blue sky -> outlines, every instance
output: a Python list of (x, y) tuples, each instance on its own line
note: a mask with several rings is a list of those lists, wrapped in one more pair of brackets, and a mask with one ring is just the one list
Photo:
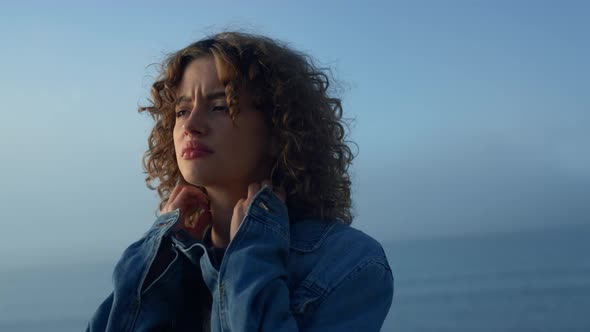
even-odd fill
[(4, 213), (0, 235), (0, 261), (21, 265), (94, 259), (111, 260), (153, 223), (158, 197), (144, 186), (141, 162), (151, 124), (150, 119), (135, 110), (146, 98), (155, 70), (148, 65), (159, 62), (163, 56), (211, 33), (231, 28), (270, 35), (312, 55), (320, 65), (332, 68), (347, 116), (355, 119), (350, 138), (359, 145), (359, 154), (352, 169), (357, 220), (354, 225), (382, 241), (479, 232), (492, 232), (590, 222), (590, 64), (590, 5), (583, 1), (412, 1), (401, 2), (271, 1), (176, 2), (172, 5), (159, 2), (56, 2), (48, 3), (25, 1), (0, 5), (1, 62), (0, 199)]

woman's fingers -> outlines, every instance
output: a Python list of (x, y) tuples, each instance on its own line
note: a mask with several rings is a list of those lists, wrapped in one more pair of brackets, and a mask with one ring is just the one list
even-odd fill
[(248, 187), (248, 192), (246, 202), (246, 204), (250, 203), (253, 198), (258, 191), (260, 190), (261, 186), (259, 183), (251, 183)]
[(185, 186), (180, 192), (172, 204), (173, 209), (180, 208), (182, 218), (187, 218), (194, 215), (194, 214), (209, 210), (209, 201), (205, 193), (199, 189), (193, 186)]
[(161, 213), (169, 212), (180, 208), (180, 216), (181, 222), (179, 226), (186, 230), (193, 238), (201, 239), (204, 231), (211, 222), (212, 219), (209, 204), (208, 195), (199, 188), (195, 186), (187, 184), (180, 184), (175, 187), (170, 196), (169, 200)]
[[(243, 198), (239, 200), (238, 201), (234, 208), (231, 221), (230, 224), (230, 243), (234, 237), (245, 215), (245, 209), (247, 200)], [(250, 191), (250, 187), (249, 185), (249, 189)]]
[(267, 186), (278, 196), (281, 201), (285, 202), (286, 200), (286, 195), (285, 190), (279, 187), (275, 187), (273, 186), (271, 181), (267, 179), (263, 181), (262, 182), (262, 186)]
[(167, 203), (162, 211), (164, 213), (172, 211), (182, 207), (182, 199), (178, 199), (184, 196), (182, 194), (186, 187), (179, 185), (177, 186), (176, 186), (169, 198)]
[(176, 208), (172, 208), (173, 203), (180, 192), (183, 188), (183, 186), (177, 185), (173, 190), (169, 197), (167, 202), (163, 209), (160, 212), (160, 214), (166, 213), (171, 211), (175, 209)]
[(209, 199), (207, 195), (202, 190), (195, 186), (189, 185), (191, 186), (186, 186), (184, 192), (183, 190), (184, 195), (181, 199), (183, 203), (185, 203), (190, 206), (196, 206), (202, 209), (207, 210), (209, 209)]
[(212, 218), (209, 205), (209, 200), (205, 193), (197, 187), (189, 186), (182, 191), (178, 198), (181, 203), (181, 218), (183, 218), (183, 226), (192, 236), (200, 240), (204, 231), (211, 222)]
[(230, 241), (233, 239), (245, 215), (246, 210), (249, 204), (251, 204), (253, 199), (256, 194), (262, 187), (266, 186), (270, 188), (284, 203), (286, 199), (285, 191), (281, 188), (273, 188), (271, 180), (266, 179), (259, 183), (253, 183), (249, 184), (248, 189), (247, 198), (239, 199), (234, 208), (230, 226)]
[[(196, 186), (181, 183), (175, 187), (171, 194), (168, 202), (162, 212), (169, 212), (179, 208), (181, 212), (182, 227), (186, 230), (193, 236), (197, 238), (201, 238), (205, 229), (211, 222), (212, 218), (209, 199), (205, 192)], [(269, 179), (265, 179), (260, 183), (253, 183), (249, 184), (247, 192), (247, 197), (239, 200), (235, 205), (230, 225), (230, 240), (233, 238), (237, 230), (245, 215), (246, 209), (260, 189), (265, 186), (269, 187), (284, 203), (286, 199), (285, 191), (281, 188), (275, 188)]]
[(171, 194), (165, 208), (162, 212), (169, 212), (174, 210), (180, 208), (185, 212), (189, 209), (194, 212), (196, 208), (209, 209), (209, 200), (206, 194), (202, 190), (195, 186), (189, 185), (177, 185)]
[(202, 211), (192, 214), (185, 218), (183, 223), (181, 227), (190, 234), (193, 238), (198, 240), (202, 239), (206, 228), (211, 224), (212, 217), (210, 211), (206, 210), (200, 210)]

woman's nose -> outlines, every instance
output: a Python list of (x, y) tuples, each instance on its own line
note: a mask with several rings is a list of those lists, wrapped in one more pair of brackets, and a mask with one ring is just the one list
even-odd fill
[(205, 111), (197, 106), (195, 106), (191, 112), (187, 120), (183, 126), (186, 135), (201, 136), (208, 134), (208, 125), (206, 117), (207, 115)]

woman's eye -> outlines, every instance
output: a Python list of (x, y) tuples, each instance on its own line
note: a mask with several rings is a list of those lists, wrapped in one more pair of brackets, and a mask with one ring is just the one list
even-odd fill
[(176, 111), (176, 117), (179, 118), (184, 116), (188, 114), (188, 111), (184, 110), (180, 110)]
[(223, 105), (218, 105), (220, 106), (214, 106), (212, 110), (218, 112), (224, 112), (228, 111), (228, 107)]

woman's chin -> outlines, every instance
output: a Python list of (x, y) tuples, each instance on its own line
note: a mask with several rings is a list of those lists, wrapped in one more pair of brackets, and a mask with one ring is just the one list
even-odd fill
[(189, 184), (197, 186), (206, 186), (206, 181), (203, 181), (203, 179), (199, 177), (193, 176), (184, 176), (185, 179)]
[(199, 176), (197, 172), (193, 172), (184, 170), (181, 167), (181, 174), (185, 181), (189, 184), (197, 186), (204, 186), (206, 182), (205, 180), (204, 182), (203, 176)]

